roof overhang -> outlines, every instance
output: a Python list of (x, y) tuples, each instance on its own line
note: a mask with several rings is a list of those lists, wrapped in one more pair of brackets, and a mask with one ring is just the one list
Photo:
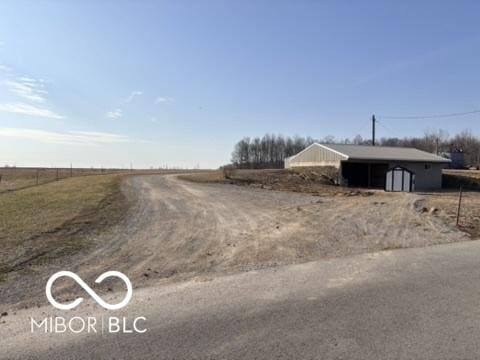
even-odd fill
[(450, 159), (442, 158), (438, 155), (436, 159), (429, 158), (421, 159), (402, 158), (390, 157), (392, 158), (384, 157), (379, 158), (375, 157), (361, 157), (351, 156), (341, 152), (331, 147), (327, 144), (322, 144), (315, 142), (310, 145), (303, 150), (296, 154), (287, 158), (290, 161), (307, 151), (311, 148), (315, 146), (325, 149), (342, 157), (343, 159), (340, 161), (355, 162), (393, 162), (416, 163), (427, 163), (448, 164), (452, 162)]
[(402, 159), (396, 158), (358, 158), (350, 157), (347, 159), (343, 161), (350, 162), (373, 162), (377, 163), (384, 162), (393, 162), (414, 163), (429, 163), (444, 164), (448, 164), (452, 162), (450, 159), (440, 160), (425, 159), (423, 160)]
[(285, 159), (289, 159), (290, 160), (295, 158), (303, 153), (307, 151), (311, 148), (315, 146), (317, 146), (328, 150), (341, 156), (345, 158), (345, 160), (348, 160), (349, 158), (348, 156), (329, 147), (323, 144), (322, 144), (315, 142), (310, 145), (303, 150), (296, 154)]

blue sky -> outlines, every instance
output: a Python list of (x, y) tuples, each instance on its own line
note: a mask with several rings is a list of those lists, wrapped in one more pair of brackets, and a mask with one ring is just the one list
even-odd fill
[(441, 128), (452, 134), (468, 128), (479, 136), (479, 114), (464, 117), (418, 120), (382, 120), (382, 115), (429, 115), (480, 109), (480, 25), (478, 21), (479, 1), (119, 1), (4, 1), (0, 3), (0, 164), (55, 166), (126, 166), (144, 167), (165, 165), (215, 167), (228, 162), (234, 143), (242, 137), (272, 133), (308, 135), (317, 138), (331, 135), (340, 138), (369, 135), (369, 118), (375, 112), (383, 125), (378, 128), (378, 136), (420, 136), (426, 129)]

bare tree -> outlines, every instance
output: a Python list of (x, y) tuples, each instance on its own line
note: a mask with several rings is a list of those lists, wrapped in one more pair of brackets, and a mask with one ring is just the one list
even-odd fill
[[(295, 155), (316, 141), (310, 137), (303, 137), (296, 135), (293, 137), (285, 137), (281, 135), (265, 134), (262, 138), (256, 137), (252, 140), (248, 137), (243, 138), (235, 146), (232, 155), (232, 164), (240, 168), (279, 168), (283, 167), (285, 158)], [(440, 129), (429, 129), (425, 132), (423, 137), (387, 138), (382, 138), (378, 141), (380, 146), (408, 147), (412, 147), (432, 153), (450, 152), (457, 151), (465, 153), (465, 161), (467, 166), (480, 166), (480, 139), (467, 130), (460, 133), (452, 137), (444, 130)], [(352, 139), (348, 139), (340, 140), (339, 143), (361, 145), (370, 145), (372, 141), (363, 139), (359, 134)], [(317, 142), (328, 144), (338, 142), (333, 136), (326, 136)]]

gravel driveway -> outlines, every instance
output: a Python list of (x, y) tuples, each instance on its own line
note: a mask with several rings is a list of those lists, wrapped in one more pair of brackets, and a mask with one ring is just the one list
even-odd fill
[[(321, 197), (295, 193), (271, 191), (223, 184), (196, 184), (179, 180), (174, 176), (153, 176), (131, 177), (124, 183), (124, 192), (135, 202), (127, 219), (106, 235), (91, 239), (94, 244), (93, 249), (55, 264), (45, 264), (36, 268), (27, 276), (22, 276), (16, 281), (0, 284), (0, 302), (5, 308), (45, 304), (44, 285), (48, 277), (54, 272), (67, 269), (75, 272), (91, 284), (100, 273), (114, 269), (126, 273), (136, 288), (196, 278), (203, 278), (314, 260), (344, 256), (387, 249), (394, 249), (460, 241), (468, 239), (465, 234), (444, 224), (438, 217), (417, 212), (414, 205), (419, 198), (414, 194), (396, 194), (380, 192), (370, 196), (335, 196)], [(59, 290), (58, 298), (70, 298), (82, 290), (67, 280)], [(101, 291), (117, 291), (115, 284), (107, 284)]]

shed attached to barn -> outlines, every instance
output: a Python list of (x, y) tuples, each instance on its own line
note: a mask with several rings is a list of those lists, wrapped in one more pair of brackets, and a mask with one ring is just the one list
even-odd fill
[[(342, 181), (346, 185), (377, 188), (383, 188), (390, 191), (405, 191), (439, 189), (442, 185), (442, 169), (449, 165), (450, 160), (436, 155), (413, 148), (356, 145), (334, 144), (324, 144), (314, 143), (299, 153), (295, 155), (285, 159), (285, 168), (322, 166), (333, 166), (339, 169), (339, 173)], [(400, 187), (400, 178), (402, 182)]]

